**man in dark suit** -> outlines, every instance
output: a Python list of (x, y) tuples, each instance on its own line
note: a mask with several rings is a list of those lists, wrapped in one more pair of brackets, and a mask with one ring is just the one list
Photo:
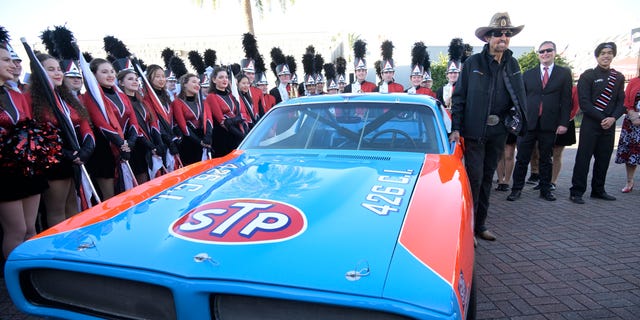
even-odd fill
[(555, 201), (555, 197), (551, 191), (552, 159), (553, 150), (556, 134), (564, 134), (567, 130), (571, 108), (572, 79), (571, 70), (554, 64), (556, 53), (556, 45), (550, 41), (545, 41), (539, 46), (538, 53), (539, 65), (525, 72), (523, 76), (527, 100), (527, 110), (528, 130), (524, 136), (519, 139), (517, 147), (518, 151), (514, 170), (512, 191), (507, 200), (514, 201), (520, 198), (532, 152), (537, 142), (539, 154), (540, 197), (549, 201)]

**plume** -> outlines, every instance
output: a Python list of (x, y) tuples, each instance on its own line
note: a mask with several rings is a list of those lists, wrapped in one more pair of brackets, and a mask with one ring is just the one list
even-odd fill
[(246, 58), (250, 58), (255, 60), (258, 55), (259, 55), (258, 51), (257, 42), (254, 35), (250, 33), (245, 33), (244, 35), (243, 33), (243, 38), (242, 43)]
[(302, 61), (304, 74), (308, 75), (312, 75), (314, 72), (314, 55), (310, 53), (305, 53), (302, 58)]
[(204, 62), (206, 66), (214, 67), (216, 65), (217, 55), (216, 51), (212, 49), (206, 49), (204, 52)]
[(188, 52), (188, 59), (193, 67), (197, 74), (201, 75), (204, 74), (206, 70), (206, 66), (201, 55), (197, 52), (197, 51), (193, 50)]
[(324, 58), (320, 55), (322, 54), (316, 54), (314, 57), (314, 67), (315, 73), (321, 73), (324, 63)]
[(58, 54), (55, 49), (55, 44), (53, 41), (53, 31), (49, 29), (47, 29), (41, 33), (40, 37), (43, 43), (48, 54), (54, 57), (58, 57)]
[(336, 79), (336, 71), (335, 67), (333, 63), (327, 63), (323, 65), (324, 70), (326, 79)]
[(366, 54), (366, 47), (367, 43), (362, 40), (356, 40), (354, 44), (354, 56), (357, 58), (364, 58)]
[(423, 42), (415, 42), (413, 46), (411, 53), (412, 58), (411, 63), (412, 66), (417, 65), (423, 66), (424, 58), (425, 60), (425, 55), (427, 54), (426, 47)]
[(187, 74), (188, 72), (183, 60), (177, 56), (173, 56), (170, 61), (169, 64), (169, 69), (175, 74), (176, 78), (180, 78), (183, 75)]
[(392, 59), (393, 51), (393, 49), (394, 47), (392, 42), (388, 40), (385, 40), (381, 45), (381, 50), (382, 56), (384, 60), (388, 60)]
[(465, 60), (473, 54), (473, 47), (469, 44), (464, 44), (464, 52), (461, 59), (461, 61), (463, 64)]
[(75, 44), (76, 40), (72, 32), (63, 26), (56, 26), (52, 34), (53, 41), (55, 45), (55, 50), (58, 54), (60, 59), (77, 60), (79, 59), (78, 50)]
[(124, 43), (118, 39), (112, 36), (105, 36), (103, 40), (104, 40), (104, 50), (115, 58), (117, 59), (128, 58), (132, 55)]
[(142, 59), (137, 59), (138, 64), (142, 70), (144, 72), (145, 72), (148, 66), (146, 64)]
[(90, 62), (92, 59), (93, 61), (93, 56), (88, 52), (86, 51), (82, 53), (83, 57), (85, 61)]
[(460, 61), (463, 55), (464, 51), (464, 45), (461, 38), (453, 38), (450, 43), (448, 50), (448, 53), (450, 60), (456, 61)]
[(425, 72), (430, 71), (431, 61), (430, 63), (430, 58), (429, 54), (427, 50), (427, 48), (425, 45), (425, 54), (423, 62), (422, 61), (423, 68)]
[(346, 69), (346, 59), (342, 57), (338, 57), (336, 60), (335, 64), (336, 68), (336, 73), (340, 75), (345, 75)]
[(313, 55), (315, 55), (315, 47), (313, 45), (309, 45), (305, 50), (305, 53), (309, 53)]
[(170, 69), (170, 64), (171, 58), (175, 56), (175, 52), (171, 48), (167, 47), (161, 52), (161, 56), (164, 62), (165, 66), (165, 68)]
[(375, 60), (374, 66), (376, 73), (376, 74), (381, 80), (381, 72), (382, 62), (381, 60), (377, 60), (376, 62)]
[(262, 55), (258, 55), (255, 60), (255, 63), (256, 73), (264, 73), (266, 70), (266, 66)]
[(286, 62), (292, 75), (294, 75), (295, 74), (297, 69), (297, 65), (296, 61), (294, 57), (290, 55), (289, 55), (287, 56), (286, 57)]
[(233, 75), (235, 76), (241, 73), (241, 69), (242, 71), (240, 64), (236, 63), (234, 63), (229, 66)]
[(5, 45), (10, 41), (10, 37), (7, 30), (2, 26), (0, 26), (0, 44)]
[(272, 47), (270, 54), (272, 59), (271, 66), (272, 71), (277, 75), (276, 69), (277, 65), (286, 63), (286, 58), (282, 51), (279, 47), (274, 47), (273, 49)]

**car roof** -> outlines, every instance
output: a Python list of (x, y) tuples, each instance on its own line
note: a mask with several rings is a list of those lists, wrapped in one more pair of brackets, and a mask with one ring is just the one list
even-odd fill
[(311, 96), (307, 96), (291, 99), (285, 102), (281, 102), (278, 106), (295, 105), (314, 103), (324, 103), (331, 102), (335, 103), (344, 102), (375, 102), (390, 103), (388, 102), (399, 103), (422, 104), (429, 107), (435, 111), (438, 107), (437, 100), (430, 96), (419, 94), (395, 93), (343, 93), (339, 94), (328, 94)]

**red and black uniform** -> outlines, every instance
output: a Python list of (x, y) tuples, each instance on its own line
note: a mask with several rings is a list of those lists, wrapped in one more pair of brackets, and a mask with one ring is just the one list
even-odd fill
[(260, 89), (256, 87), (251, 86), (249, 91), (252, 101), (253, 112), (255, 116), (256, 120), (260, 119), (264, 114), (267, 110), (265, 110), (265, 104), (266, 104), (264, 95)]
[[(3, 162), (0, 169), (0, 202), (17, 200), (41, 193), (48, 188), (48, 184), (44, 175), (26, 176), (17, 170), (5, 167)], [(0, 86), (0, 131), (4, 135), (11, 135), (17, 124), (32, 118), (31, 108), (23, 95), (19, 92), (5, 86)], [(0, 159), (0, 161), (8, 161), (5, 159)], [(5, 147), (0, 144), (0, 148)]]
[[(400, 92), (400, 93), (404, 92), (404, 88), (399, 84), (394, 82), (390, 82), (386, 85), (388, 85), (388, 93), (393, 93)], [(380, 86), (377, 86), (373, 92), (379, 92)]]
[[(69, 118), (75, 131), (71, 133), (67, 133), (67, 137), (73, 137), (77, 142), (80, 148), (76, 155), (73, 146), (69, 145), (70, 142), (63, 138), (62, 153), (63, 157), (61, 162), (47, 169), (45, 174), (48, 180), (58, 180), (72, 178), (74, 174), (73, 164), (73, 160), (78, 157), (84, 163), (88, 162), (95, 149), (95, 138), (91, 128), (89, 119), (81, 117), (77, 110), (72, 107), (63, 100), (61, 100), (61, 108), (60, 113)], [(48, 122), (54, 125), (59, 130), (64, 130), (64, 126), (61, 126), (58, 119), (51, 109), (47, 105), (43, 110), (41, 117), (40, 122)], [(30, 94), (25, 94), (26, 99), (28, 104), (32, 106), (33, 102)]]
[(275, 97), (270, 94), (266, 93), (268, 94), (264, 94), (263, 98), (264, 100), (264, 112), (260, 111), (260, 116), (264, 115), (264, 113), (268, 112), (276, 103)]
[[(153, 88), (154, 92), (150, 92), (146, 90), (143, 100), (146, 105), (152, 107), (158, 121), (158, 126), (161, 136), (162, 142), (172, 156), (179, 154), (178, 145), (178, 139), (179, 135), (175, 132), (180, 130), (175, 126), (173, 113), (173, 109), (171, 106), (171, 98), (167, 95), (166, 97), (167, 101), (163, 101), (162, 96), (163, 98), (164, 89), (157, 90)], [(155, 103), (152, 95), (155, 93), (158, 98), (158, 103)]]
[(437, 96), (435, 92), (429, 88), (423, 87), (419, 87), (416, 89), (416, 93), (419, 94), (429, 95), (430, 96), (437, 99)]
[[(239, 95), (242, 108), (241, 112), (243, 116), (246, 120), (249, 131), (255, 124), (259, 118), (256, 112), (257, 107), (255, 103), (256, 103), (255, 99), (251, 95), (250, 91), (246, 93), (239, 91)], [(262, 102), (258, 99), (257, 103), (259, 104)]]
[[(376, 89), (376, 85), (374, 83), (366, 81), (362, 81), (364, 82), (360, 83), (360, 88), (359, 92), (372, 92)], [(349, 93), (354, 92), (353, 89), (353, 84), (346, 85), (343, 92), (345, 93)]]
[(198, 93), (192, 97), (187, 97), (184, 99), (178, 97), (172, 102), (171, 107), (173, 110), (174, 119), (177, 126), (182, 137), (179, 147), (180, 156), (184, 165), (191, 164), (202, 160), (203, 144), (211, 145), (212, 126), (210, 113), (205, 108)]
[(248, 130), (248, 126), (243, 114), (242, 110), (246, 109), (242, 101), (237, 101), (234, 96), (227, 91), (221, 91), (217, 89), (208, 95), (205, 101), (205, 108), (209, 109), (213, 118), (213, 141), (214, 157), (221, 157), (226, 155), (235, 149), (239, 144)]
[(133, 149), (140, 131), (139, 126), (132, 107), (126, 95), (112, 88), (101, 87), (101, 98), (105, 106), (104, 114), (89, 92), (84, 94), (81, 100), (87, 109), (94, 126), (94, 130), (96, 143), (95, 151), (87, 164), (88, 169), (92, 177), (101, 178), (114, 178), (116, 166), (122, 160), (129, 160), (131, 154), (120, 150), (126, 139), (129, 148)]
[(146, 173), (152, 166), (151, 157), (154, 149), (157, 155), (163, 155), (166, 149), (161, 137), (158, 120), (152, 112), (147, 106), (140, 96), (138, 94), (131, 96), (127, 96), (133, 108), (138, 123), (141, 130), (140, 134), (132, 151), (131, 160), (131, 167), (135, 175)]

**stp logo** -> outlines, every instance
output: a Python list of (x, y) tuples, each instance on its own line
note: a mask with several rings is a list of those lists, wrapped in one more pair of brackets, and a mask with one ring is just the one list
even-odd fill
[(233, 199), (208, 203), (193, 209), (173, 223), (170, 227), (169, 232), (176, 236), (190, 241), (221, 244), (250, 244), (285, 241), (297, 236), (306, 230), (306, 218), (302, 211), (288, 204), (268, 200), (250, 199)]

